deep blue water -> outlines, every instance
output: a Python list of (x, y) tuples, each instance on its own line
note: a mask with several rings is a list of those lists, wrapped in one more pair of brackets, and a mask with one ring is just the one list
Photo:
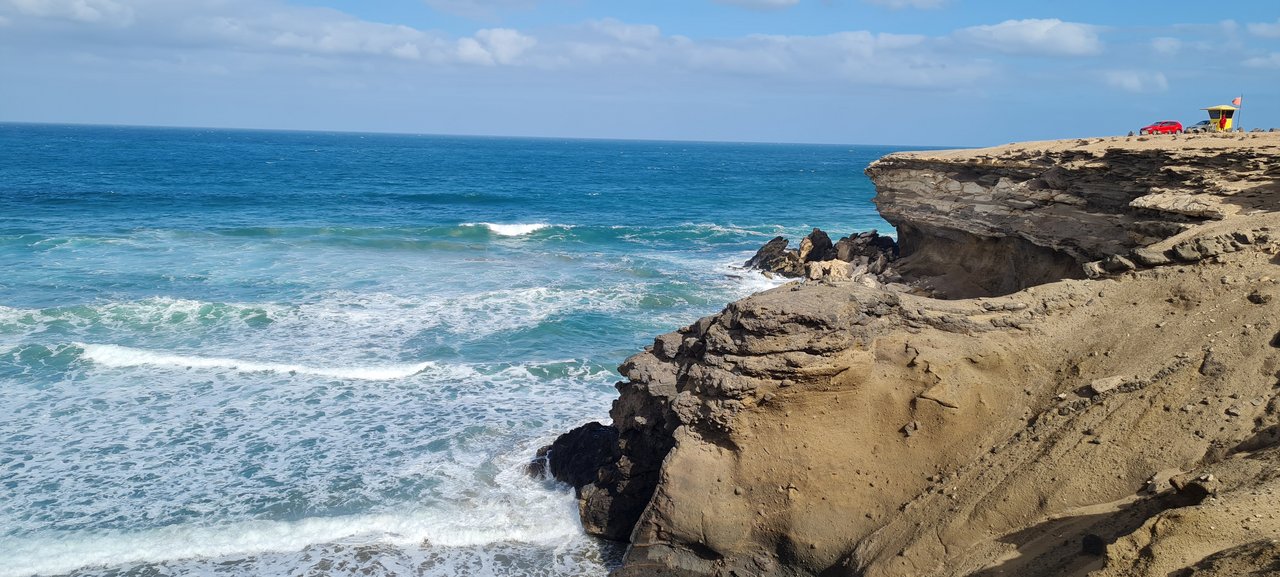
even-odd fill
[(816, 225), (836, 235), (887, 225), (875, 214), (864, 166), (894, 149), (886, 147), (605, 141), (0, 124), (0, 415), (0, 577), (37, 574), (126, 575), (361, 575), (603, 575), (617, 552), (581, 535), (570, 489), (521, 473), (531, 453), (558, 433), (587, 420), (606, 420), (618, 363), (659, 335), (770, 284), (736, 266), (777, 233), (797, 238)]

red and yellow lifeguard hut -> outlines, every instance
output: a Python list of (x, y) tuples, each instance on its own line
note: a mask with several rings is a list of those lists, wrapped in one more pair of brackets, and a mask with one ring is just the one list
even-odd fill
[(1233, 119), (1238, 108), (1230, 105), (1219, 105), (1201, 109), (1208, 112), (1212, 128), (1218, 132), (1228, 132), (1232, 130), (1233, 123)]

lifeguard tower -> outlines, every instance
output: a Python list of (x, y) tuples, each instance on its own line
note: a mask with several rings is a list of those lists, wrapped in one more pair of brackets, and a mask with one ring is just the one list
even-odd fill
[(1238, 108), (1228, 105), (1218, 105), (1201, 109), (1208, 112), (1212, 127), (1218, 132), (1228, 132), (1232, 130), (1233, 118)]

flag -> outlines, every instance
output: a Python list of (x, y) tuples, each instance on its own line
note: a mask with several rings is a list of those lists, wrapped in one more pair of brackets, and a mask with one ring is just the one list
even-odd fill
[(1242, 96), (1239, 96), (1234, 99), (1231, 102), (1232, 105), (1237, 107), (1241, 106), (1242, 100)]

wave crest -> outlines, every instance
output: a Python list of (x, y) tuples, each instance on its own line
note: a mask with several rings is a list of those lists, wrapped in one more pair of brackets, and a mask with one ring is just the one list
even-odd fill
[(116, 345), (75, 343), (83, 352), (81, 357), (101, 366), (112, 367), (158, 366), (188, 368), (227, 369), (239, 372), (266, 372), (288, 374), (301, 374), (355, 380), (394, 380), (407, 378), (437, 367), (433, 362), (379, 366), (323, 368), (292, 364), (268, 363), (226, 358), (170, 354)]
[(460, 226), (469, 227), (483, 227), (487, 229), (492, 233), (501, 236), (506, 236), (510, 237), (527, 235), (537, 231), (552, 227), (571, 228), (565, 225), (555, 225), (547, 223), (540, 223), (522, 224), (518, 223), (510, 224), (500, 224), (494, 223), (480, 222), (478, 223), (464, 223)]

